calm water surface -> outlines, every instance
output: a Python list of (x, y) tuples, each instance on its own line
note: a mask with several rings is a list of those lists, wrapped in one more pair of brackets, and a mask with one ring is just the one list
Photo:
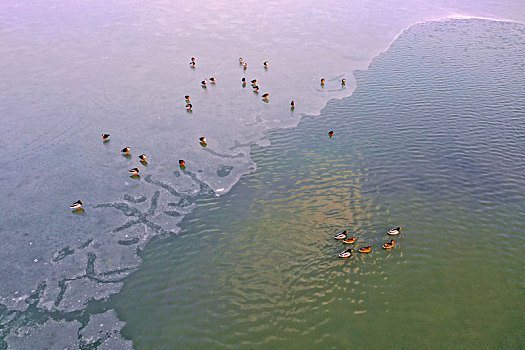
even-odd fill
[[(153, 241), (143, 253), (144, 264), (131, 276), (114, 302), (120, 318), (126, 322), (123, 332), (138, 349), (165, 348), (318, 348), (515, 349), (525, 346), (525, 305), (525, 259), (520, 249), (525, 245), (525, 95), (525, 25), (477, 20), (458, 20), (418, 25), (403, 33), (388, 51), (375, 59), (369, 70), (357, 72), (358, 87), (351, 98), (330, 102), (319, 117), (305, 118), (298, 127), (271, 132), (272, 147), (252, 149), (259, 170), (241, 180), (225, 198), (200, 200), (198, 208), (185, 219), (181, 236)], [(372, 253), (343, 260), (336, 257), (345, 247), (331, 236), (344, 228), (357, 235), (356, 248), (372, 245)], [(385, 232), (392, 226), (404, 227), (397, 246), (389, 252), (380, 248), (390, 237)], [(326, 137), (329, 130), (335, 130), (334, 138)]]

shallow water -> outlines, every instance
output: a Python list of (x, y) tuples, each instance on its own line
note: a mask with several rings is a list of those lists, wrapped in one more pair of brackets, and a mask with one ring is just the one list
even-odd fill
[[(103, 346), (128, 349), (132, 344), (119, 336), (122, 323), (105, 300), (120, 290), (126, 277), (142, 264), (138, 254), (152, 237), (178, 234), (183, 218), (195, 208), (197, 200), (225, 193), (245, 174), (257, 168), (249, 155), (251, 144), (268, 145), (267, 130), (295, 126), (303, 114), (317, 114), (329, 99), (349, 96), (355, 87), (352, 71), (366, 68), (373, 57), (385, 50), (402, 30), (415, 23), (452, 16), (476, 16), (525, 21), (522, 1), (508, 1), (504, 3), (452, 1), (399, 3), (395, 1), (348, 3), (326, 2), (247, 3), (167, 2), (79, 1), (75, 2), (6, 0), (0, 3), (0, 126), (1, 134), (0, 213), (0, 261), (0, 349), (9, 345), (14, 348)], [(240, 78), (259, 79), (262, 92), (272, 93), (267, 105), (248, 88), (241, 88)], [(84, 201), (85, 213), (73, 215), (67, 206), (78, 199)], [(198, 82), (213, 75), (218, 83), (203, 90)], [(141, 180), (130, 179), (127, 170), (138, 165), (141, 169)], [(184, 109), (186, 93), (191, 95), (194, 111), (190, 115)], [(149, 166), (141, 166), (136, 157), (141, 153), (149, 154)], [(132, 158), (121, 157), (120, 150), (127, 145), (132, 147)], [(198, 145), (199, 136), (206, 136), (210, 142), (206, 150)], [(241, 55), (250, 65), (244, 72), (236, 60)], [(111, 133), (111, 141), (104, 145), (99, 138), (102, 132)], [(189, 57), (197, 56), (197, 67), (193, 70), (188, 67)], [(177, 165), (180, 158), (187, 160), (187, 169), (183, 172)], [(288, 109), (291, 98), (298, 104), (294, 113)], [(345, 75), (348, 85), (343, 89), (338, 82)], [(271, 67), (265, 71), (260, 63), (268, 59)], [(320, 77), (328, 79), (325, 88), (319, 86)]]
[[(356, 73), (358, 88), (350, 98), (330, 102), (319, 117), (304, 118), (298, 127), (270, 132), (271, 148), (254, 147), (252, 153), (259, 170), (243, 178), (225, 197), (199, 200), (196, 210), (185, 219), (180, 236), (156, 240), (142, 253), (143, 265), (127, 281), (114, 302), (120, 318), (127, 323), (122, 332), (139, 348), (386, 348), (467, 349), (520, 348), (525, 344), (522, 329), (525, 324), (523, 300), (525, 290), (522, 255), (525, 181), (525, 98), (521, 92), (524, 80), (525, 25), (477, 20), (458, 20), (416, 25), (401, 35), (387, 52), (374, 59), (370, 69)], [(332, 238), (333, 234), (347, 228), (358, 237), (355, 247), (372, 245), (372, 253), (345, 260), (336, 257), (345, 246)], [(389, 252), (382, 249), (388, 227), (403, 226), (397, 246)], [(326, 135), (331, 128), (336, 132), (332, 139)]]

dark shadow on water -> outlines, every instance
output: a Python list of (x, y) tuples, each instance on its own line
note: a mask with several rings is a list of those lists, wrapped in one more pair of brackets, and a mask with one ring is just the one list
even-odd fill
[(129, 177), (136, 180), (140, 180), (140, 175), (132, 175)]
[(201, 147), (206, 148), (207, 146), (207, 144), (205, 143), (200, 142)]
[(111, 140), (105, 140), (104, 139), (103, 144), (108, 144)]
[(71, 212), (74, 214), (84, 214), (85, 212), (86, 211), (82, 208), (78, 208), (80, 209), (76, 209)]
[(148, 167), (148, 162), (146, 161), (140, 161), (141, 164), (146, 167), (147, 165)]
[(123, 157), (129, 159), (133, 158), (132, 157), (131, 154), (122, 154)]

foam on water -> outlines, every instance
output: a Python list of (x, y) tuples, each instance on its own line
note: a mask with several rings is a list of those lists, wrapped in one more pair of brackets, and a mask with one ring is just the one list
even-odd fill
[[(349, 96), (356, 86), (352, 71), (366, 68), (373, 56), (386, 49), (403, 28), (417, 22), (448, 17), (452, 12), (524, 20), (519, 1), (507, 1), (505, 6), (482, 3), (404, 3), (401, 8), (397, 2), (347, 4), (316, 2), (209, 3), (201, 1), (173, 3), (160, 1), (155, 3), (90, 1), (76, 3), (25, 1), (5, 1), (0, 4), (0, 78), (4, 92), (0, 95), (2, 168), (0, 180), (2, 222), (1, 233), (0, 302), (2, 306), (0, 340), (24, 327), (44, 331), (58, 327), (56, 322), (88, 322), (80, 316), (91, 305), (119, 291), (123, 279), (142, 263), (137, 254), (153, 236), (177, 234), (182, 218), (193, 209), (198, 198), (227, 193), (242, 175), (256, 170), (250, 155), (250, 144), (268, 145), (267, 130), (295, 126), (303, 114), (317, 114), (329, 99)], [(257, 78), (261, 91), (258, 96), (241, 85), (241, 78)], [(85, 213), (74, 215), (66, 207), (80, 198), (85, 204)], [(193, 114), (185, 112), (183, 95), (192, 96)], [(128, 168), (141, 167), (140, 180), (129, 179)], [(202, 90), (200, 80), (215, 76), (218, 82)], [(119, 150), (128, 145), (133, 149), (131, 159), (122, 157)], [(143, 168), (136, 157), (146, 152), (149, 165)], [(198, 146), (199, 136), (208, 137), (208, 148)], [(246, 72), (238, 65), (238, 56), (249, 62)], [(111, 141), (103, 145), (99, 134), (111, 133)], [(197, 57), (197, 68), (189, 69), (189, 57)], [(263, 103), (259, 96), (270, 91), (270, 103)], [(186, 159), (188, 169), (180, 170), (177, 160)], [(288, 108), (292, 98), (297, 103), (295, 112)], [(328, 80), (324, 88), (318, 84), (321, 76)], [(348, 80), (345, 88), (338, 83), (343, 76)], [(270, 65), (267, 71), (261, 65), (267, 59)]]

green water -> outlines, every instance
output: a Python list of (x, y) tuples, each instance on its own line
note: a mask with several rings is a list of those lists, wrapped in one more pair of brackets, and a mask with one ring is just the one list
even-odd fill
[[(271, 147), (251, 149), (258, 170), (242, 179), (225, 197), (201, 200), (196, 210), (185, 219), (180, 235), (154, 240), (141, 255), (144, 263), (127, 281), (114, 302), (120, 319), (127, 323), (122, 332), (139, 349), (231, 348), (240, 349), (364, 349), (516, 349), (525, 346), (525, 277), (523, 265), (525, 194), (525, 97), (522, 90), (524, 80), (525, 29), (524, 25), (475, 20), (432, 23), (416, 26), (403, 34), (386, 53), (375, 59), (368, 71), (356, 72), (358, 88), (350, 98), (329, 103), (320, 116), (304, 118), (298, 127), (270, 133)], [(371, 244), (373, 251), (367, 255), (356, 253), (348, 260), (336, 257), (346, 246), (332, 238), (334, 233), (346, 228), (357, 236), (356, 248)], [(396, 225), (404, 228), (391, 252), (380, 247), (391, 238), (385, 232)], [(326, 135), (329, 130), (336, 131), (332, 139)]]

